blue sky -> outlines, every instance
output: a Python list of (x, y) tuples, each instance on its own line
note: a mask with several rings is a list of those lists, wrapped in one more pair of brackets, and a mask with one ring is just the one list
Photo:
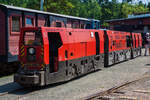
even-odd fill
[[(143, 1), (141, 2), (148, 4), (146, 3), (150, 2), (150, 0), (133, 0), (134, 3), (141, 1)], [(123, 0), (118, 0), (120, 2)]]

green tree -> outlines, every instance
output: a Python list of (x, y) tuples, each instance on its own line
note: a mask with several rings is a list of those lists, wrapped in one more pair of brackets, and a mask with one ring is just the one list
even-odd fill
[(18, 6), (22, 7), (26, 7), (27, 1), (28, 0), (0, 0), (0, 3), (10, 5), (17, 6), (20, 7)]
[(112, 0), (112, 1), (105, 3), (104, 2), (101, 6), (102, 10), (102, 20), (101, 18), (102, 21), (112, 19), (119, 18), (120, 10), (120, 5), (116, 0)]
[(71, 8), (73, 8), (74, 7), (72, 3), (70, 2), (68, 1), (70, 0), (47, 0), (44, 5), (44, 9), (47, 11), (56, 13), (65, 14), (70, 14), (70, 12), (69, 12)]
[(138, 13), (147, 12), (148, 10), (149, 9), (142, 4), (138, 4), (134, 5), (126, 3), (122, 3), (121, 6), (121, 15), (120, 13), (121, 16), (119, 17), (124, 18), (128, 17), (129, 13), (131, 16), (131, 14)]
[(147, 6), (150, 12), (150, 1)]
[(40, 1), (42, 0), (26, 0), (26, 7), (29, 8), (33, 9), (40, 10)]
[[(55, 13), (71, 15), (76, 16), (88, 18), (92, 18), (101, 20), (101, 21), (119, 18), (124, 18), (128, 17), (129, 14), (139, 13), (146, 12), (150, 11), (150, 3), (148, 3), (148, 5), (143, 4), (143, 2), (141, 1), (137, 4), (132, 4), (132, 1), (134, 0), (122, 0), (122, 3), (116, 2), (119, 0), (44, 0), (44, 10), (49, 12), (53, 12)], [(39, 10), (40, 8), (40, 0), (0, 0), (0, 3), (10, 5), (18, 6), (22, 7), (35, 9)]]
[[(101, 14), (102, 16), (101, 9), (101, 8), (96, 0), (87, 0), (83, 5), (83, 6), (80, 12), (80, 16), (84, 17), (85, 16), (88, 18), (102, 19), (101, 18)], [(82, 15), (83, 13), (84, 15)]]

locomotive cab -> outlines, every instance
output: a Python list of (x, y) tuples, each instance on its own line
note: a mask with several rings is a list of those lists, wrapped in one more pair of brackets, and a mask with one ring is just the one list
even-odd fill
[[(62, 74), (62, 72), (64, 72), (63, 70), (59, 70), (60, 71), (62, 71), (61, 73), (59, 72), (58, 71), (59, 61), (58, 60), (58, 50), (62, 45), (61, 37), (60, 36), (59, 32), (56, 28), (56, 32), (50, 32), (47, 30), (45, 30), (49, 28), (35, 27), (37, 28), (31, 27), (21, 28), (21, 33), (19, 45), (19, 60), (21, 64), (20, 70), (14, 76), (14, 81), (22, 85), (23, 86), (33, 85), (36, 86), (42, 86), (47, 84), (46, 80), (49, 80), (46, 78), (50, 78), (54, 75), (62, 76), (58, 74)], [(52, 80), (51, 78), (50, 82), (54, 83), (58, 80), (52, 81), (53, 79)]]
[(30, 30), (23, 31), (23, 38), (21, 38), (20, 43), (20, 53), (19, 51), (20, 55), (19, 58), (22, 63), (26, 63), (26, 66), (23, 67), (27, 67), (27, 69), (32, 70), (40, 70), (42, 69), (41, 64), (43, 63), (42, 58), (43, 60), (42, 56), (43, 58), (43, 43), (41, 31), (39, 28), (38, 30), (34, 30), (30, 31)]
[(30, 84), (38, 84), (45, 85), (39, 77), (44, 77), (44, 63), (43, 59), (44, 55), (43, 48), (43, 42), (41, 30), (40, 28), (23, 28), (21, 32), (21, 35), (19, 45), (19, 58), (21, 65), (21, 67), (17, 74), (15, 74), (14, 79), (14, 81), (19, 83), (23, 85), (24, 84), (26, 84), (26, 82)]

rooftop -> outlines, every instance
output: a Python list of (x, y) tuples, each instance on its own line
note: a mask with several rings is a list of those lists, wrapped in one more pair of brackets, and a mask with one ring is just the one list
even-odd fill
[(69, 18), (81, 20), (89, 21), (94, 20), (94, 21), (98, 21), (100, 20), (92, 19), (85, 18), (72, 16), (67, 15), (59, 14), (48, 12), (42, 11), (31, 9), (19, 7), (12, 6), (8, 5), (0, 4), (0, 6), (6, 7), (8, 9), (12, 9), (17, 10), (30, 12), (44, 14), (48, 14), (61, 17)]
[(138, 14), (128, 15), (128, 18), (114, 19), (110, 20), (106, 20), (106, 22), (119, 21), (126, 20), (135, 19), (146, 18), (150, 17), (150, 12), (146, 12), (148, 13), (140, 13)]

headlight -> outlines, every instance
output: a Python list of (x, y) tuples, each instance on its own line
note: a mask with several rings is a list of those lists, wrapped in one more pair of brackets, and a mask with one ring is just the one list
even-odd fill
[(28, 51), (29, 49), (29, 54), (33, 55), (34, 53), (35, 55), (35, 48), (29, 48)]

